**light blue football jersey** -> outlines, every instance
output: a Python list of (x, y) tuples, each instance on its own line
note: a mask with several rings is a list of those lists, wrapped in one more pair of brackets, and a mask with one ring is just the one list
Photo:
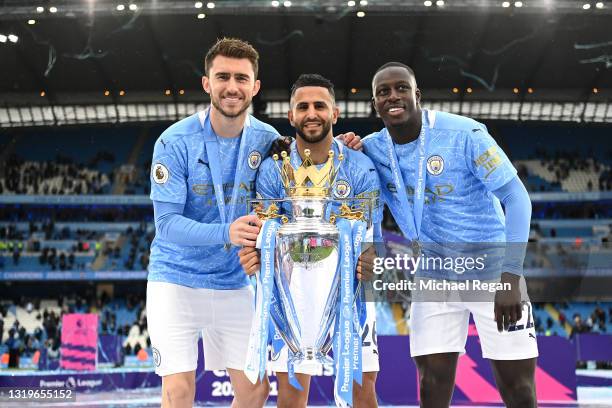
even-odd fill
[[(339, 164), (337, 157), (341, 153), (345, 156), (332, 188), (332, 199), (339, 199), (362, 198), (371, 200), (372, 206), (371, 224), (373, 228), (373, 237), (375, 242), (382, 242), (381, 224), (382, 220), (382, 204), (379, 198), (380, 194), (380, 186), (376, 170), (371, 160), (362, 153), (343, 146), (340, 142), (334, 141), (331, 145), (335, 155), (335, 167)], [(272, 158), (267, 158), (263, 163), (260, 168), (256, 183), (257, 195), (261, 198), (286, 198), (286, 193), (278, 169)], [(295, 140), (290, 147), (290, 155), (292, 166), (296, 168), (303, 163), (297, 149)], [(335, 201), (331, 207), (331, 211), (339, 213), (340, 201)], [(283, 203), (283, 213), (290, 213), (290, 207), (288, 203)], [(358, 200), (353, 201), (349, 200), (348, 205), (357, 206), (362, 203)]]
[[(500, 202), (492, 192), (512, 180), (517, 173), (507, 156), (488, 133), (484, 125), (471, 119), (449, 113), (423, 110), (423, 118), (427, 140), (424, 205), (420, 231), (418, 239), (426, 246), (430, 243), (441, 245), (452, 243), (485, 243), (505, 241), (505, 218)], [(401, 214), (413, 215), (414, 198), (419, 158), (419, 139), (403, 145), (393, 144), (405, 186), (409, 206), (408, 211), (402, 213), (386, 150), (388, 131), (384, 129), (363, 138), (364, 151), (373, 161), (378, 171), (381, 182), (381, 195), (396, 219)]]
[[(207, 111), (195, 114), (172, 125), (159, 137), (155, 144), (152, 163), (150, 198), (155, 201), (184, 204), (183, 216), (202, 223), (219, 224), (219, 228), (229, 229), (229, 225), (234, 219), (247, 214), (247, 199), (255, 197), (255, 184), (256, 174), (263, 158), (267, 155), (271, 145), (279, 136), (276, 129), (248, 115), (241, 137), (233, 139), (218, 138), (205, 132), (205, 126)], [(157, 237), (152, 241), (148, 280), (167, 282), (195, 288), (224, 289), (235, 289), (248, 285), (248, 280), (239, 263), (237, 254), (238, 248), (233, 246), (226, 248), (221, 244), (190, 246), (176, 244)], [(226, 221), (223, 225), (216, 197), (210, 165), (221, 168), (225, 207)], [(217, 157), (208, 157), (205, 140), (217, 141), (219, 153)], [(237, 186), (236, 201), (232, 202), (232, 192)]]
[(224, 193), (225, 197), (231, 197), (237, 165), (241, 137), (231, 138), (216, 137), (219, 144), (219, 160), (222, 170), (222, 179), (224, 187)]

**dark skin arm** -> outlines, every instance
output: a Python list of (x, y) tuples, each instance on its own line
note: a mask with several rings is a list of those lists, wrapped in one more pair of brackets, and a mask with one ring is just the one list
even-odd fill
[(368, 281), (372, 280), (374, 259), (376, 256), (375, 246), (371, 246), (363, 252), (360, 256), (358, 262), (356, 270), (357, 274), (357, 278), (360, 280)]
[(511, 290), (508, 291), (498, 290), (495, 295), (494, 312), (498, 330), (499, 332), (503, 331), (507, 331), (509, 327), (521, 319), (522, 315), (522, 304), (520, 290), (519, 288), (520, 276), (510, 273), (502, 272), (501, 283), (511, 283)]

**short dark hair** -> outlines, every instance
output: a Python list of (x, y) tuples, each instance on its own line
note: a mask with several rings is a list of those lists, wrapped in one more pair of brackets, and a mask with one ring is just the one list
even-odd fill
[(246, 58), (251, 62), (254, 73), (254, 79), (257, 79), (258, 73), (258, 63), (259, 55), (258, 53), (251, 44), (243, 40), (235, 38), (223, 38), (218, 40), (209, 50), (205, 58), (205, 72), (208, 77), (214, 58), (220, 55), (226, 57), (240, 59)]
[(318, 74), (303, 74), (293, 83), (291, 90), (291, 99), (297, 90), (302, 87), (313, 86), (326, 88), (329, 92), (331, 96), (333, 101), (335, 102), (335, 98), (334, 85), (331, 81), (324, 77)]
[(392, 67), (400, 67), (406, 69), (416, 80), (416, 77), (413, 70), (407, 65), (400, 62), (399, 62), (391, 61), (393, 62), (388, 62), (379, 67), (374, 74), (374, 76), (379, 72), (387, 68)]

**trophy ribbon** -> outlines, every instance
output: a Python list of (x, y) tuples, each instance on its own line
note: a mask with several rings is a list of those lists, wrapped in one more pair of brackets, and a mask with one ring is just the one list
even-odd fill
[[(361, 329), (366, 317), (365, 303), (361, 300), (362, 286), (356, 281), (357, 290), (354, 291), (355, 297), (353, 316), (354, 333), (353, 334), (353, 356), (357, 355), (362, 357), (362, 348)], [(366, 223), (361, 220), (351, 220), (352, 230), (353, 254), (353, 269), (356, 269), (361, 252), (361, 246), (365, 238), (366, 232)], [(354, 380), (360, 385), (362, 385), (362, 360), (360, 357), (357, 361), (353, 360), (355, 364), (353, 364), (353, 372)]]
[(337, 330), (334, 331), (334, 355), (336, 376), (334, 387), (334, 396), (337, 406), (351, 406), (354, 374), (353, 367), (361, 365), (361, 353), (356, 351), (361, 347), (354, 347), (354, 342), (356, 330), (354, 319), (353, 291), (355, 274), (355, 268), (353, 256), (353, 235), (350, 221), (338, 217), (336, 224), (340, 234), (340, 240), (339, 251), (340, 255), (338, 267), (340, 274), (340, 288), (339, 305), (336, 317), (336, 324)]
[(247, 358), (244, 371), (247, 377), (254, 385), (259, 377), (260, 382), (265, 377), (267, 362), (267, 351), (269, 332), (269, 326), (271, 322), (270, 315), (270, 307), (272, 302), (274, 282), (274, 258), (276, 239), (276, 232), (280, 225), (277, 220), (271, 219), (264, 222), (262, 229), (261, 270), (257, 275), (257, 295), (256, 310), (252, 323)]
[(287, 363), (288, 376), (289, 384), (298, 390), (302, 391), (303, 388), (297, 379), (295, 375), (295, 363), (297, 359), (297, 354), (293, 352), (289, 347), (287, 350), (288, 354)]
[[(272, 337), (271, 346), (272, 348), (271, 353), (274, 360), (285, 346), (285, 343), (278, 329), (272, 321), (270, 327)], [(274, 292), (277, 292), (276, 287), (275, 288)], [(275, 298), (278, 299), (278, 295), (276, 295)]]

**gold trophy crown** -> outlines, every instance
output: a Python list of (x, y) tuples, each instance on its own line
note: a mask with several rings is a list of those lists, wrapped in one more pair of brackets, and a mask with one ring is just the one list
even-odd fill
[[(331, 189), (340, 168), (334, 165), (334, 153), (331, 149), (328, 154), (328, 159), (319, 170), (310, 157), (310, 149), (304, 149), (304, 159), (301, 165), (295, 170), (291, 164), (289, 155), (285, 152), (281, 152), (281, 162), (279, 166), (279, 158), (277, 154), (273, 155), (277, 168), (280, 173), (287, 197), (330, 197)], [(339, 154), (338, 159), (341, 163), (344, 158), (343, 154)]]

